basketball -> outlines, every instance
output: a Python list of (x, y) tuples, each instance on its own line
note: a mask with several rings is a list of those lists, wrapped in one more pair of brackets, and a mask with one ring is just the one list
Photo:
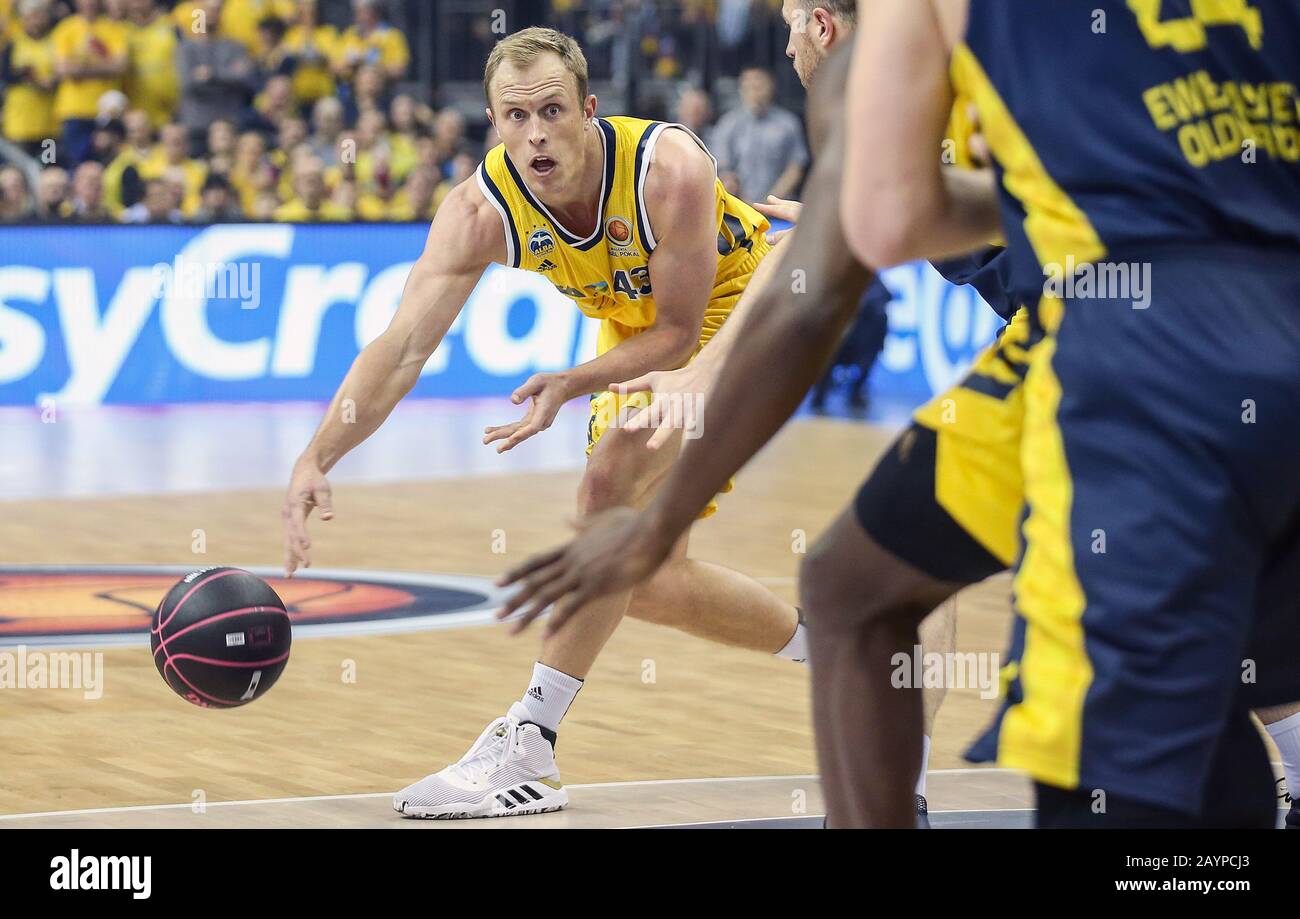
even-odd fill
[(266, 582), (244, 570), (230, 567), (215, 567), (189, 573), (172, 587), (153, 614), (150, 635), (154, 663), (167, 685), (185, 700), (203, 708), (231, 708), (241, 706), (265, 694), (277, 680), (288, 662), (291, 640), (291, 624), (282, 600)]
[[(1300, 0), (129, 0), (0, 0), (0, 752), (0, 829), (1300, 829), (1300, 298)], [(189, 834), (182, 844), (27, 847), (13, 886), (173, 899), (182, 911), (225, 890), (244, 905), (251, 873), (285, 899), (371, 889), (376, 876), (444, 896), (477, 889), (461, 841), (371, 835), (324, 884), (281, 883), (339, 863), (336, 836)], [(1259, 891), (1288, 884), (1263, 835), (1197, 857), (1121, 838), (1077, 852), (1005, 835), (889, 860), (873, 889), (922, 892), (930, 912), (1066, 876), (1071, 890)], [(644, 872), (662, 886), (703, 860), (676, 858)]]

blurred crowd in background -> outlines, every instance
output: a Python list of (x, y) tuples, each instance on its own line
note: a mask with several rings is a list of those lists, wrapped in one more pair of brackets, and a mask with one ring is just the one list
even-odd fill
[[(488, 5), (432, 0), (0, 0), (0, 79), (5, 87), (0, 137), (0, 209), (1, 222), (204, 223), (227, 221), (428, 221), (452, 187), (469, 176), (495, 138), (472, 94), (488, 50), (504, 26), (553, 25), (579, 37), (591, 57), (593, 82), (635, 110), (620, 111), (602, 96), (602, 112), (682, 121), (698, 133), (716, 154), (727, 186), (749, 200), (795, 195), (808, 161), (801, 120), (775, 101), (788, 75), (778, 0), (556, 0)], [(730, 104), (715, 118), (724, 84)], [(468, 84), (470, 94), (454, 98), (458, 79)]]

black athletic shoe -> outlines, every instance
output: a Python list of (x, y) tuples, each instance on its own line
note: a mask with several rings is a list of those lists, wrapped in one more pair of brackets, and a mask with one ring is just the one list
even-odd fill
[(928, 806), (926, 798), (918, 793), (916, 796), (916, 806), (917, 818), (916, 829), (931, 829), (928, 817)]

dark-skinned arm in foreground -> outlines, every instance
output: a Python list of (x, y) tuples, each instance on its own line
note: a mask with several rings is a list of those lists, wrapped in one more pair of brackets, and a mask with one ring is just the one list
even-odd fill
[(591, 599), (633, 586), (650, 577), (714, 495), (779, 431), (826, 369), (873, 274), (850, 255), (838, 211), (844, 160), (843, 102), (849, 63), (849, 48), (843, 48), (826, 61), (813, 86), (809, 108), (810, 134), (817, 153), (800, 224), (774, 256), (782, 259), (752, 304), (744, 331), (727, 358), (706, 405), (702, 438), (687, 443), (659, 494), (641, 513), (621, 507), (578, 522), (579, 535), (568, 545), (536, 557), (502, 577), (501, 584), (520, 583), (520, 590), (498, 615), (502, 618), (522, 608), (521, 628), (554, 604), (545, 628), (551, 633)]

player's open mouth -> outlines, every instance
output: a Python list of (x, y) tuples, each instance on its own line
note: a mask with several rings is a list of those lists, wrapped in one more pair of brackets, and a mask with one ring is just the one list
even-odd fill
[(533, 173), (540, 177), (545, 177), (550, 175), (556, 168), (556, 164), (554, 160), (545, 156), (536, 156), (530, 162), (530, 168)]

